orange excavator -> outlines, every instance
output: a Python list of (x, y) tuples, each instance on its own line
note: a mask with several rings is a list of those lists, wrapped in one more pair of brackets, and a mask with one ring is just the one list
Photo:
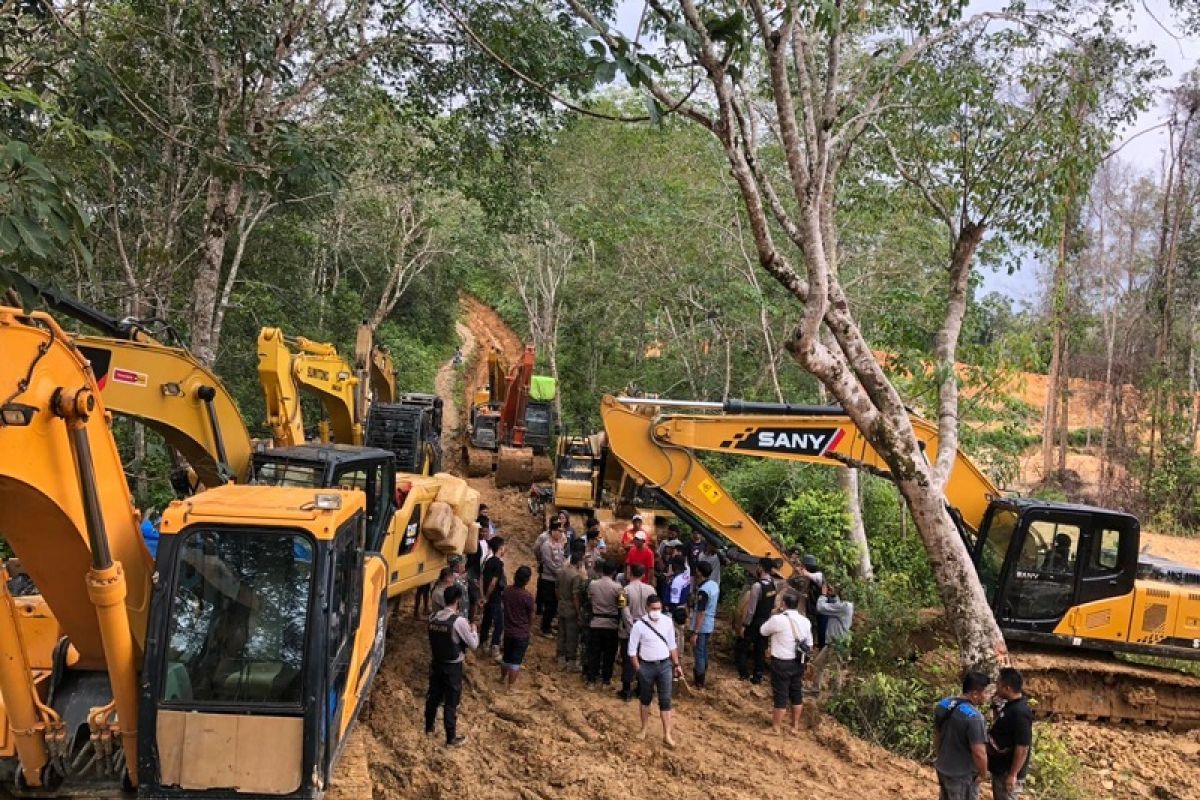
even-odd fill
[(527, 484), (549, 478), (554, 470), (548, 455), (554, 433), (555, 422), (552, 402), (556, 389), (553, 379), (533, 374), (536, 357), (534, 345), (527, 344), (515, 365), (508, 368), (500, 351), (488, 353), (488, 385), (476, 391), (470, 404), (467, 435), (463, 448), (463, 458), (469, 476), (478, 477), (494, 472), (496, 486)]

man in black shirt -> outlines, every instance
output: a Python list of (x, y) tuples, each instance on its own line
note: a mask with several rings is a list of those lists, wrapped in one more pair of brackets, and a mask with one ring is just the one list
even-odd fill
[(492, 555), (481, 566), (481, 595), (483, 610), (480, 632), (481, 645), (488, 643), (490, 634), (491, 655), (497, 659), (500, 655), (500, 645), (503, 633), (503, 615), (502, 594), (507, 584), (504, 568), (505, 543), (501, 537), (497, 536), (489, 543)]
[(1005, 668), (1000, 670), (995, 696), (1005, 701), (988, 733), (988, 768), (991, 775), (994, 800), (1018, 800), (1024, 795), (1024, 782), (1031, 760), (1033, 715), (1023, 691), (1023, 677), (1017, 669)]

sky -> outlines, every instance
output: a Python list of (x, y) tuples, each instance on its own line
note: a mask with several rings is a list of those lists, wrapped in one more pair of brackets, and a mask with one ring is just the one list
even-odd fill
[[(1161, 167), (1161, 157), (1167, 145), (1166, 131), (1161, 125), (1169, 112), (1165, 90), (1174, 86), (1187, 71), (1200, 65), (1200, 40), (1183, 37), (1175, 23), (1167, 0), (1133, 0), (1133, 13), (1122, 20), (1121, 30), (1131, 42), (1152, 44), (1168, 72), (1158, 83), (1157, 100), (1117, 137), (1118, 157), (1144, 172), (1158, 173)], [(982, 293), (997, 291), (1009, 296), (1019, 305), (1036, 303), (1038, 293), (1038, 263), (1031, 257), (1014, 275), (985, 271)], [(629, 35), (634, 34), (645, 0), (620, 0), (617, 12), (617, 28)], [(1001, 0), (972, 0), (968, 13), (1000, 8), (1005, 4)]]

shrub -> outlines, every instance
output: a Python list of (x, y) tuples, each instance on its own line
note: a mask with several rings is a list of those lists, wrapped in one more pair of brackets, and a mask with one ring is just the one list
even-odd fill
[(1027, 778), (1027, 787), (1034, 796), (1043, 800), (1077, 800), (1081, 795), (1076, 778), (1080, 765), (1078, 760), (1069, 750), (1065, 742), (1057, 736), (1048, 723), (1036, 723), (1034, 727), (1033, 759)]
[(935, 704), (941, 697), (938, 691), (923, 679), (910, 673), (897, 675), (876, 671), (862, 675), (844, 683), (842, 690), (832, 697), (826, 705), (826, 710), (859, 737), (876, 743), (897, 754), (922, 761), (932, 758), (932, 715)]

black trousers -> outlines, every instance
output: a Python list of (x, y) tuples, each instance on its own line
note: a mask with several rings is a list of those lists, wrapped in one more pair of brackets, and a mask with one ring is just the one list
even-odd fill
[(636, 680), (640, 690), (640, 677), (633, 667), (631, 659), (628, 654), (628, 637), (618, 639), (619, 657), (622, 662), (622, 690), (628, 694), (631, 690)]
[(426, 697), (425, 712), (425, 730), (430, 733), (434, 727), (439, 706), (444, 706), (443, 717), (446, 741), (451, 742), (456, 736), (457, 711), (462, 692), (463, 680), (463, 662), (447, 663), (433, 662), (430, 668), (429, 685)]
[(537, 594), (542, 607), (541, 631), (545, 634), (551, 633), (553, 621), (557, 615), (558, 609), (557, 586), (555, 580), (539, 579)]
[(591, 628), (589, 634), (588, 662), (585, 677), (587, 681), (592, 682), (599, 680), (604, 683), (610, 683), (613, 677), (614, 665), (618, 642), (617, 629)]
[(734, 656), (739, 677), (759, 680), (763, 678), (766, 668), (766, 655), (769, 644), (769, 639), (756, 632), (758, 625), (751, 623), (741, 637), (735, 641)]

